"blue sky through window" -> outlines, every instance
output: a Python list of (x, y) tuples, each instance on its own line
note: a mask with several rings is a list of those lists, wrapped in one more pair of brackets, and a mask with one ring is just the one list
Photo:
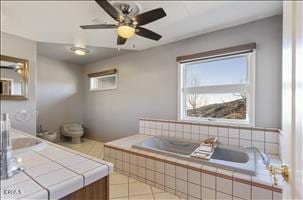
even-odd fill
[(194, 63), (190, 63), (186, 64), (186, 85), (190, 87), (191, 86), (196, 86), (197, 82), (200, 86), (221, 85), (234, 84), (245, 83), (247, 79), (247, 56), (238, 56), (240, 57), (227, 58), (218, 60), (208, 61), (203, 61)]

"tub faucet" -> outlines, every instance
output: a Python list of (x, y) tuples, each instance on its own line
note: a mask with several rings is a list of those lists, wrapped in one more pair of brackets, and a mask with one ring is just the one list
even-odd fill
[(267, 167), (269, 167), (270, 164), (270, 160), (268, 156), (262, 151), (255, 147), (247, 146), (242, 147), (246, 149), (251, 149), (256, 151), (261, 155), (263, 162), (263, 164)]
[(23, 170), (22, 169), (22, 168), (18, 163), (13, 153), (11, 145), (10, 132), (10, 122), (8, 113), (5, 113), (0, 115), (1, 128), (0, 131), (0, 152), (1, 158), (0, 157), (1, 170), (1, 179), (7, 179)]

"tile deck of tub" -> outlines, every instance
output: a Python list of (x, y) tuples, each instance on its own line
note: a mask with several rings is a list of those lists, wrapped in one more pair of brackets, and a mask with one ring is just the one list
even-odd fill
[[(115, 170), (119, 172), (166, 191), (184, 198), (191, 199), (203, 199), (207, 198), (224, 199), (232, 198), (253, 199), (258, 197), (269, 199), (281, 199), (282, 187), (282, 177), (278, 177), (278, 185), (273, 185), (272, 179), (259, 156), (257, 160), (257, 176), (251, 176), (231, 171), (200, 164), (177, 159), (171, 157), (153, 153), (132, 148), (132, 145), (154, 136), (140, 134), (131, 136), (113, 141), (105, 144), (105, 155), (104, 159), (114, 163)], [(272, 164), (279, 165), (280, 161), (278, 155), (270, 155)], [(183, 169), (186, 178), (179, 177)], [(203, 196), (208, 194), (212, 196)], [(197, 181), (194, 177), (198, 177)]]
[[(110, 175), (110, 200), (127, 200), (138, 199), (143, 200), (141, 199), (148, 200), (178, 200), (181, 198), (177, 196), (151, 186), (142, 182), (116, 172)], [(83, 138), (83, 142), (80, 144), (73, 144), (66, 142), (60, 142), (59, 145), (69, 148), (73, 150), (78, 151), (91, 156), (103, 159), (104, 153), (104, 144), (100, 142), (91, 139)]]

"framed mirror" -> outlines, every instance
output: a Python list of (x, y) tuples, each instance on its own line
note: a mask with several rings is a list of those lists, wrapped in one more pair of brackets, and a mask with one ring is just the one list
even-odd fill
[(0, 65), (1, 63), (0, 70), (0, 98), (6, 100), (27, 100), (28, 98), (28, 79), (29, 71), (28, 60), (2, 55), (1, 54)]

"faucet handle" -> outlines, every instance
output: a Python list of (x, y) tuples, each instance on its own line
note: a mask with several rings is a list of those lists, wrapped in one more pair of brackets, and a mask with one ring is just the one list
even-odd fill
[(286, 164), (282, 164), (281, 167), (276, 167), (272, 165), (269, 165), (268, 169), (270, 174), (273, 178), (274, 182), (274, 185), (277, 185), (277, 179), (276, 174), (281, 174), (285, 182), (286, 181), (287, 183), (288, 179), (288, 166)]

